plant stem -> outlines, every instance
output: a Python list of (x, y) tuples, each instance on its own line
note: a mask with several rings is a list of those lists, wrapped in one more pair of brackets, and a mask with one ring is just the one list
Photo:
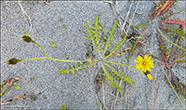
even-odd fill
[(55, 60), (55, 61), (68, 62), (87, 62), (85, 60), (81, 61), (79, 61), (67, 60), (56, 59), (51, 57), (48, 57), (48, 59)]
[(32, 40), (32, 42), (39, 46), (43, 51), (45, 53), (46, 57), (48, 57), (47, 53), (45, 51), (39, 44)]
[[(57, 61), (66, 62), (88, 62), (86, 60), (80, 61), (67, 60), (63, 60), (50, 57), (35, 57), (37, 58), (24, 59), (19, 60), (19, 62), (22, 61), (34, 60), (41, 59), (49, 59)], [(93, 60), (91, 61), (99, 62), (99, 60)]]
[(22, 61), (34, 60), (41, 59), (47, 59), (47, 57), (36, 57), (36, 58), (24, 59), (19, 60), (19, 62)]
[(156, 26), (159, 32), (167, 41), (181, 49), (185, 51), (186, 51), (185, 49), (179, 46), (168, 39), (164, 36), (158, 27), (159, 26)]
[(130, 65), (118, 63), (106, 60), (102, 60), (105, 62), (111, 63), (124, 66), (132, 67), (136, 67), (136, 65)]

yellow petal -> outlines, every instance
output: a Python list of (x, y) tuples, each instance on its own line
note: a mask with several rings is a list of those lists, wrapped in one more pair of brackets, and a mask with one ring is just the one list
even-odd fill
[(134, 62), (138, 63), (139, 61), (138, 60), (134, 60)]

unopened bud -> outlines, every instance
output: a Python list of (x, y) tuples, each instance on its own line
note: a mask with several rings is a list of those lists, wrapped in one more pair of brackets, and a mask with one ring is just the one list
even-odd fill
[(149, 71), (144, 72), (144, 74), (151, 80), (153, 80), (153, 78)]
[(33, 40), (28, 36), (22, 36), (21, 39), (28, 43), (32, 42)]
[(13, 58), (9, 59), (6, 63), (6, 64), (10, 64), (15, 65), (18, 61), (19, 63), (19, 60), (15, 58)]

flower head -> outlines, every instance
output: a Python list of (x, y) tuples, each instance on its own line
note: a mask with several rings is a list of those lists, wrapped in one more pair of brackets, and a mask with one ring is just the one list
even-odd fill
[[(139, 69), (140, 70), (141, 69), (140, 73), (142, 73), (143, 71), (146, 72), (146, 71), (151, 71), (150, 68), (154, 68), (154, 66), (153, 66), (153, 61), (151, 60), (151, 56), (148, 58), (149, 55), (145, 55), (144, 59), (139, 54), (137, 58), (138, 60), (134, 60), (134, 62), (136, 62), (137, 64), (136, 64), (136, 69)], [(141, 69), (142, 68), (142, 69)]]

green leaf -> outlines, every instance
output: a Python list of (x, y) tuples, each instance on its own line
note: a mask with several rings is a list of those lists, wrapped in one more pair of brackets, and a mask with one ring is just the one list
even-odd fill
[[(87, 64), (85, 64), (81, 63), (83, 64), (78, 63), (74, 68), (72, 65), (68, 66), (65, 70), (57, 70), (57, 72), (62, 73), (70, 73), (70, 72), (74, 74), (76, 70), (77, 73), (79, 70), (80, 70), (89, 68), (95, 65), (97, 63), (94, 63), (94, 64), (83, 67), (85, 65)], [(70, 69), (69, 70), (69, 68), (70, 68)]]
[(99, 24), (102, 28), (103, 26), (104, 28), (103, 23), (100, 23)]
[(62, 73), (69, 73), (70, 71), (69, 72), (69, 67), (68, 67), (64, 70), (57, 70), (57, 72)]
[(8, 86), (5, 90), (0, 93), (0, 98), (8, 89), (12, 86)]
[(54, 44), (52, 44), (49, 46), (55, 48), (57, 46)]
[(121, 79), (124, 79), (121, 81), (125, 82), (123, 81), (129, 81), (127, 82), (135, 86), (136, 86), (134, 82), (132, 82), (134, 81), (130, 79), (129, 76), (124, 76), (124, 74), (119, 72), (114, 68), (108, 64), (106, 62), (105, 64), (115, 75)]
[(91, 29), (86, 20), (85, 21), (87, 27), (87, 31), (84, 31), (89, 34), (85, 36), (89, 37), (86, 39), (91, 40), (92, 45), (95, 50), (96, 48), (98, 55), (100, 53), (101, 49), (101, 42), (100, 44), (101, 38), (100, 40), (101, 36), (102, 33), (100, 32), (99, 31), (100, 26), (98, 26), (98, 14), (95, 19), (93, 24), (95, 25), (93, 27), (92, 25)]
[(100, 102), (99, 101), (96, 102), (99, 106)]
[(105, 57), (104, 59), (106, 59), (112, 55), (121, 45), (125, 40), (127, 38), (127, 34), (116, 46), (110, 53), (110, 54)]
[(0, 89), (1, 89), (8, 83), (5, 83), (0, 85)]
[(140, 24), (135, 26), (130, 26), (133, 27), (139, 27), (147, 25), (149, 25), (149, 23), (147, 22), (143, 23)]
[(117, 29), (117, 25), (118, 19), (116, 19), (114, 25), (112, 26), (110, 31), (109, 32), (108, 30), (109, 34), (106, 34), (107, 38), (105, 38), (106, 42), (104, 46), (104, 50), (102, 55), (104, 56), (107, 50), (109, 50), (112, 44), (113, 44), (112, 40), (114, 40), (113, 34), (117, 32), (115, 30)]
[(103, 33), (105, 30), (103, 24), (104, 23), (99, 23), (99, 25), (101, 26)]
[(169, 28), (169, 31), (174, 32), (184, 37), (186, 37), (186, 33), (182, 32), (184, 31), (180, 29), (173, 28), (167, 25), (163, 25), (167, 28)]
[(117, 89), (117, 92), (120, 92), (121, 96), (122, 97), (123, 97), (123, 93), (121, 87), (120, 88), (119, 84), (115, 84), (119, 81), (114, 81), (116, 82), (112, 81), (115, 79), (110, 77), (112, 76), (108, 73), (103, 64), (101, 64), (102, 68), (107, 79), (107, 83), (111, 86), (109, 87), (113, 87)]
[(129, 76), (124, 76), (122, 73), (123, 79), (124, 77), (123, 81), (126, 81), (134, 86), (136, 86), (134, 82), (132, 82), (134, 81), (130, 79)]
[(97, 29), (98, 27), (98, 15), (96, 15), (95, 20), (93, 24), (94, 24)]
[(28, 31), (27, 33), (26, 31), (25, 36), (29, 36)]

